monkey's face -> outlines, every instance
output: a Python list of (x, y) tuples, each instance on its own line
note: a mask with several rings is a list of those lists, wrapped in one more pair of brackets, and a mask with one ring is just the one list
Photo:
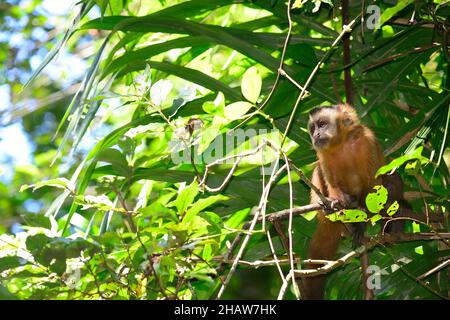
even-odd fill
[(314, 149), (318, 150), (325, 149), (333, 145), (338, 136), (338, 123), (337, 113), (333, 109), (327, 108), (322, 108), (316, 111), (314, 109), (310, 116), (308, 126), (311, 139)]

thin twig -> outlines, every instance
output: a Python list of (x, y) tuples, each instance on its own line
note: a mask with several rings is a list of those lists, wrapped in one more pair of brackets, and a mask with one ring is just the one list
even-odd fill
[[(266, 230), (266, 234), (268, 239), (270, 249), (274, 260), (272, 260), (275, 264), (279, 273), (283, 283), (287, 282), (283, 272), (281, 268), (281, 262), (278, 258), (275, 251), (269, 230)], [(265, 262), (260, 262), (259, 261), (260, 265), (264, 263)], [(290, 259), (287, 260), (287, 262), (290, 263)], [(254, 263), (257, 261), (253, 262)]]
[[(199, 183), (199, 186), (204, 187), (207, 191), (212, 192), (218, 192), (222, 190), (227, 184), (230, 180), (233, 174), (242, 160), (243, 158), (257, 154), (261, 150), (263, 149), (266, 144), (264, 143), (253, 150), (248, 152), (244, 152), (240, 154), (235, 155), (231, 155), (223, 158), (218, 159), (212, 162), (206, 166), (205, 171), (202, 178)], [(224, 180), (221, 185), (215, 188), (208, 187), (206, 184), (206, 181), (211, 167), (233, 159), (236, 159), (232, 167)]]
[(287, 166), (286, 168), (287, 170), (289, 190), (289, 221), (288, 228), (289, 250), (289, 257), (291, 261), (290, 265), (291, 269), (290, 274), (292, 274), (292, 281), (295, 295), (298, 300), (300, 297), (300, 291), (294, 276), (293, 277), (295, 268), (294, 264), (293, 247), (293, 232), (292, 228), (293, 220), (293, 193), (291, 173), (288, 159), (285, 153), (283, 153), (284, 160)]

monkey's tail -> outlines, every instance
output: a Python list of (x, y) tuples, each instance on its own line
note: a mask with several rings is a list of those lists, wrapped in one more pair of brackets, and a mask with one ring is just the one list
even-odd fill
[[(308, 259), (327, 260), (331, 260), (335, 258), (339, 245), (340, 240), (344, 227), (342, 223), (338, 222), (333, 222), (326, 218), (324, 212), (319, 212), (318, 217), (318, 225), (309, 245), (308, 252)], [(315, 276), (301, 278), (297, 281), (301, 291), (302, 299), (313, 300), (320, 300), (324, 298), (324, 292), (326, 275), (319, 275)], [(320, 265), (314, 264), (305, 264), (305, 268), (315, 268), (320, 267)]]

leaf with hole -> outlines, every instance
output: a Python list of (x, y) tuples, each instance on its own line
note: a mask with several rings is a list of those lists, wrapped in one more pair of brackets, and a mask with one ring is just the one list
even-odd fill
[(388, 196), (388, 190), (383, 186), (378, 185), (374, 187), (375, 191), (376, 192), (369, 193), (366, 197), (365, 202), (367, 207), (370, 212), (374, 213), (378, 213), (383, 209), (385, 204), (386, 204)]

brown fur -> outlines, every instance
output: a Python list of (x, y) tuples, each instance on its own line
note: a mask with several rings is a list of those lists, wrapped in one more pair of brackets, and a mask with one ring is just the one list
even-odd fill
[[(384, 164), (384, 160), (381, 148), (371, 130), (365, 126), (361, 124), (354, 109), (347, 104), (328, 109), (315, 111), (309, 122), (313, 122), (322, 114), (332, 120), (336, 120), (337, 134), (332, 137), (328, 145), (323, 148), (316, 148), (318, 163), (313, 173), (312, 182), (325, 196), (338, 201), (344, 207), (349, 204), (350, 199), (355, 199), (360, 205), (364, 205), (365, 197), (379, 181), (374, 178), (377, 170)], [(334, 259), (338, 248), (341, 235), (345, 229), (343, 224), (339, 222), (332, 222), (326, 218), (324, 211), (318, 211), (318, 226), (310, 242), (308, 252), (308, 258), (330, 260)], [(325, 275), (307, 278), (303, 278), (300, 282), (303, 299), (323, 299)], [(311, 197), (311, 203), (318, 203), (319, 199), (312, 190)], [(318, 267), (315, 265), (310, 265), (306, 267)]]

